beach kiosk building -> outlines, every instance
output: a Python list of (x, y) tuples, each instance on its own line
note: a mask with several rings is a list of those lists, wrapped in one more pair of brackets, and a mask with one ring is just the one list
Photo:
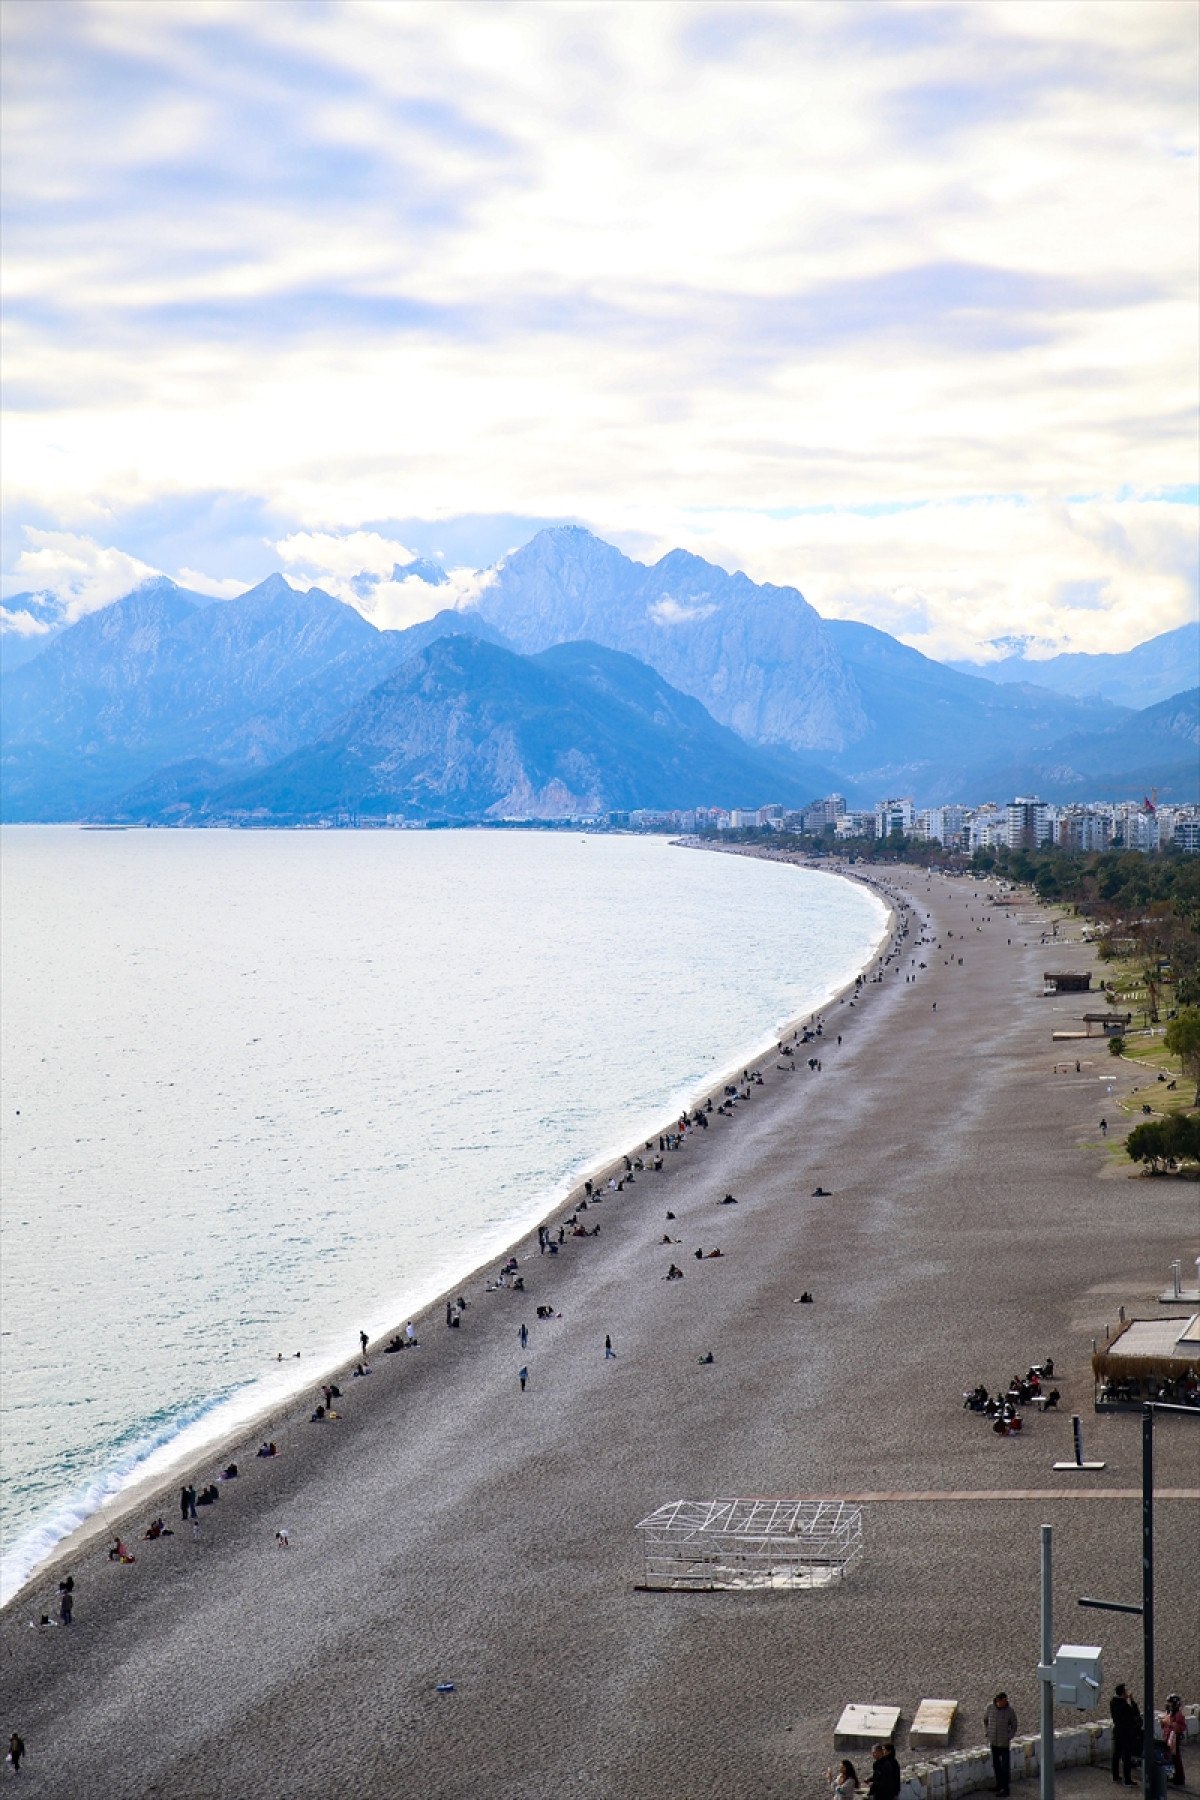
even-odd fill
[(1142, 1406), (1142, 1402), (1159, 1400), (1200, 1407), (1200, 1312), (1185, 1320), (1178, 1316), (1127, 1320), (1091, 1359), (1096, 1386), (1095, 1405), (1097, 1412)]

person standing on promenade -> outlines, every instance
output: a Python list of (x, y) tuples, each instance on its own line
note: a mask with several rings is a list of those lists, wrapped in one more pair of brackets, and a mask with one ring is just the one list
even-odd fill
[(528, 1376), (528, 1367), (523, 1365), (519, 1371), (518, 1377), (521, 1391), (525, 1392)]
[(871, 1751), (873, 1766), (867, 1792), (872, 1800), (898, 1800), (901, 1787), (901, 1774), (892, 1744), (875, 1743)]
[(1133, 1757), (1140, 1745), (1142, 1734), (1142, 1722), (1140, 1712), (1127, 1693), (1125, 1683), (1117, 1684), (1110, 1703), (1112, 1722), (1112, 1748), (1111, 1769), (1113, 1782), (1118, 1783), (1123, 1778), (1126, 1785), (1133, 1785), (1131, 1767)]
[(985, 1730), (997, 1783), (996, 1794), (1004, 1797), (1010, 1793), (1011, 1763), (1011, 1743), (1018, 1730), (1017, 1717), (1005, 1691), (1000, 1690), (986, 1710), (984, 1720)]
[(1181, 1787), (1185, 1785), (1185, 1774), (1183, 1762), (1182, 1747), (1186, 1737), (1186, 1717), (1183, 1712), (1181, 1698), (1178, 1694), (1168, 1695), (1165, 1710), (1161, 1717), (1164, 1742), (1173, 1762), (1170, 1785)]

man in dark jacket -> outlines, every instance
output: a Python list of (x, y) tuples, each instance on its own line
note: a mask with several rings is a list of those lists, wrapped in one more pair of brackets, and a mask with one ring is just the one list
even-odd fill
[(1017, 1717), (1005, 1691), (1000, 1691), (985, 1712), (985, 1729), (996, 1778), (996, 1794), (1007, 1797), (1010, 1791), (1011, 1756), (1010, 1745), (1018, 1730)]
[(1110, 1704), (1112, 1723), (1112, 1753), (1111, 1766), (1113, 1782), (1119, 1782), (1123, 1777), (1126, 1785), (1133, 1785), (1131, 1767), (1133, 1757), (1140, 1749), (1143, 1727), (1140, 1713), (1136, 1703), (1128, 1696), (1125, 1684), (1117, 1684)]
[(872, 1748), (873, 1765), (869, 1785), (870, 1800), (898, 1800), (901, 1787), (901, 1773), (892, 1745), (877, 1743)]

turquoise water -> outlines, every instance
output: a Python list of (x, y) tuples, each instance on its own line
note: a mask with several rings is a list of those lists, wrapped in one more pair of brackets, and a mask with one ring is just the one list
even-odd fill
[(74, 828), (8, 827), (0, 835), (0, 901), (3, 1242), (0, 1281), (4, 1598), (64, 1534), (155, 1457), (206, 1442), (356, 1348), (359, 1327), (376, 1335), (498, 1250), (564, 1192), (581, 1169), (658, 1125), (717, 1073), (765, 1044), (776, 1025), (819, 1004), (869, 959), (885, 928), (884, 907), (871, 893), (832, 876), (744, 858), (690, 852), (657, 839), (495, 832), (90, 832)]

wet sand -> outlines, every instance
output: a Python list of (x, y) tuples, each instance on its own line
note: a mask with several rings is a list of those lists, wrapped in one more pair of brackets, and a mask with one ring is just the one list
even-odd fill
[[(849, 1699), (901, 1706), (899, 1749), (921, 1696), (956, 1696), (963, 1711), (956, 1743), (977, 1742), (984, 1703), (1004, 1684), (1025, 1727), (1036, 1724), (1038, 1526), (1055, 1525), (1057, 1640), (1102, 1639), (1107, 1679), (1140, 1687), (1140, 1621), (1077, 1611), (1076, 1596), (1139, 1597), (1139, 1419), (1091, 1414), (1090, 1342), (1119, 1307), (1153, 1316), (1172, 1256), (1195, 1254), (1197, 1187), (1128, 1177), (1100, 1144), (1097, 1122), (1134, 1079), (1097, 1041), (1081, 1047), (1081, 1074), (1052, 1074), (1064, 1051), (1049, 1034), (1086, 1010), (1079, 997), (1042, 998), (1044, 967), (1088, 967), (1090, 950), (1042, 947), (1043, 913), (991, 914), (974, 886), (895, 870), (941, 945), (918, 945), (919, 925), (861, 1002), (829, 1007), (823, 1043), (801, 1049), (794, 1075), (769, 1065), (748, 1101), (583, 1216), (602, 1233), (540, 1258), (534, 1235), (517, 1247), (527, 1291), (485, 1294), (482, 1274), (469, 1281), (462, 1329), (446, 1330), (440, 1306), (420, 1321), (421, 1349), (374, 1358), (369, 1380), (344, 1380), (338, 1423), (309, 1425), (309, 1402), (271, 1430), (283, 1454), (258, 1462), (253, 1437), (194, 1471), (199, 1486), (232, 1454), (243, 1472), (200, 1523), (158, 1543), (134, 1543), (136, 1565), (109, 1566), (102, 1548), (72, 1546), (77, 1608), (71, 1630), (28, 1627), (55, 1603), (53, 1571), (4, 1611), (5, 1725), (26, 1739), (25, 1790), (77, 1800), (353, 1797), (699, 1800), (822, 1794), (836, 1716)], [(893, 1496), (865, 1502), (863, 1560), (839, 1587), (813, 1593), (643, 1593), (636, 1521), (670, 1498), (845, 1493)], [(1194, 1568), (1200, 1565), (1200, 1506), (1165, 1497), (1158, 1506), (1160, 1690), (1200, 1695)], [(983, 1379), (991, 1388), (1052, 1353), (1064, 1411), (1027, 1420), (1023, 1438), (1003, 1441), (962, 1408), (962, 1390)], [(1190, 1418), (1159, 1426), (1159, 1485), (1188, 1490), (1200, 1481), (1200, 1430)], [(1104, 1473), (1063, 1478), (1050, 1465), (1069, 1452), (1071, 1410)]]

